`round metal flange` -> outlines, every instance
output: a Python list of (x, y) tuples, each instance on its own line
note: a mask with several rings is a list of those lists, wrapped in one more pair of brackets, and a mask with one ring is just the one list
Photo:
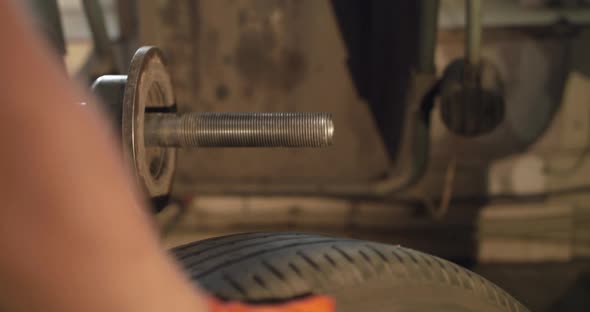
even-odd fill
[(144, 140), (144, 125), (146, 112), (173, 112), (175, 108), (175, 102), (171, 79), (161, 52), (157, 47), (142, 47), (135, 54), (131, 62), (123, 99), (122, 124), (122, 138), (124, 154), (134, 171), (139, 184), (151, 198), (163, 197), (169, 194), (171, 187), (175, 168), (176, 154), (175, 148), (147, 147)]
[(478, 66), (474, 67), (460, 58), (450, 64), (445, 70), (441, 83), (441, 113), (442, 119), (447, 128), (456, 134), (471, 137), (478, 136), (490, 133), (503, 122), (505, 115), (504, 86), (500, 74), (494, 64), (486, 60), (482, 60)]

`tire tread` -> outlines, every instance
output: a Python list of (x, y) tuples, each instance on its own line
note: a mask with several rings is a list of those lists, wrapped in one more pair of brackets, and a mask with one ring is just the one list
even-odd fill
[[(434, 283), (459, 288), (493, 304), (503, 311), (518, 312), (528, 310), (508, 294), (480, 276), (443, 259), (402, 247), (362, 241), (295, 233), (281, 233), (277, 234), (255, 233), (228, 236), (185, 245), (172, 251), (189, 272), (194, 280), (198, 280), (201, 285), (223, 298), (256, 302), (288, 299), (319, 291), (327, 290), (336, 283), (354, 284), (359, 285), (370, 279), (386, 275), (392, 278), (424, 283)], [(248, 268), (249, 272), (239, 269), (244, 266)], [(339, 272), (350, 272), (350, 274), (336, 274)]]

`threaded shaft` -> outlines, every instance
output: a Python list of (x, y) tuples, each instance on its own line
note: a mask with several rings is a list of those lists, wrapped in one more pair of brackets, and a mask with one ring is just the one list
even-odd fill
[(332, 144), (334, 127), (331, 115), (327, 113), (188, 113), (180, 115), (165, 113), (147, 113), (145, 119), (145, 141), (147, 145), (156, 146), (181, 147), (324, 147)]

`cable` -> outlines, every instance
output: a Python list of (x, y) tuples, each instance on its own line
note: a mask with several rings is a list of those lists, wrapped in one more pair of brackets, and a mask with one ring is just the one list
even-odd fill
[(427, 208), (430, 215), (433, 219), (437, 220), (441, 220), (447, 213), (452, 200), (454, 199), (452, 197), (454, 189), (454, 183), (456, 172), (457, 158), (454, 154), (450, 160), (447, 166), (444, 179), (443, 185), (443, 189), (440, 200), (439, 205), (435, 204), (431, 197), (424, 193), (421, 194), (423, 204)]
[(440, 205), (438, 210), (434, 216), (436, 218), (442, 218), (447, 212), (451, 202), (454, 189), (454, 183), (456, 171), (457, 158), (454, 154), (446, 167), (444, 186)]

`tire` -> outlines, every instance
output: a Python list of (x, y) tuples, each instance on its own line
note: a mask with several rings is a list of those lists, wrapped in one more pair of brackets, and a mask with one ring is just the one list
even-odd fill
[(350, 239), (291, 233), (256, 233), (232, 235), (196, 242), (176, 248), (173, 253), (196, 283), (210, 292), (225, 300), (236, 300), (254, 303), (267, 303), (282, 302), (312, 294), (326, 294), (335, 299), (338, 311), (470, 311), (528, 311), (524, 306), (498, 287), (485, 279), (448, 261), (403, 247)]

